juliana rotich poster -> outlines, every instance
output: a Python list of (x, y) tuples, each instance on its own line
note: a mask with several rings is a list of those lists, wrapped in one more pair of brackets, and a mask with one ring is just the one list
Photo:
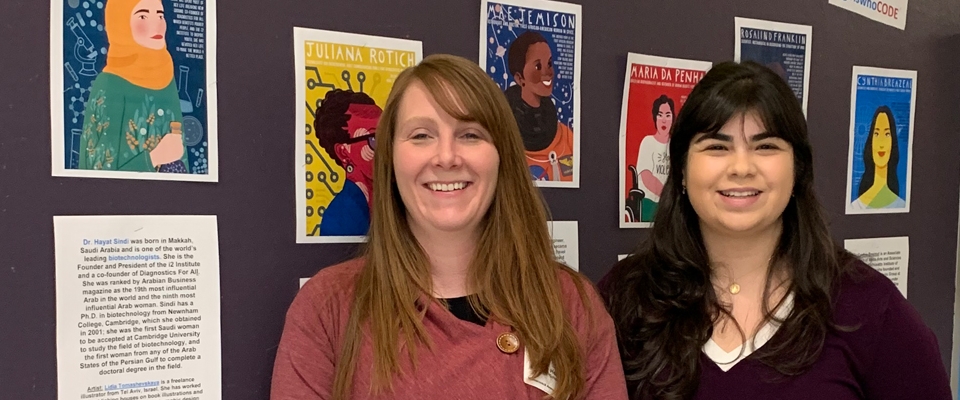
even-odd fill
[(620, 176), (620, 228), (637, 228), (650, 227), (659, 202), (660, 196), (670, 168), (668, 146), (673, 122), (693, 88), (711, 67), (712, 62), (679, 59), (628, 53), (627, 65), (624, 82), (620, 127)]
[(422, 55), (422, 43), (418, 41), (294, 27), (294, 50), (296, 93), (296, 159), (297, 243), (314, 243), (361, 242), (365, 240), (370, 221), (370, 204), (373, 194), (373, 161), (376, 154), (375, 130), (384, 105), (395, 80), (401, 71), (420, 62)]
[(851, 105), (846, 200), (846, 214), (893, 213), (906, 213), (910, 211), (913, 143), (917, 72), (913, 71), (854, 66), (851, 87)]
[(581, 5), (542, 0), (515, 0), (504, 2), (482, 0), (481, 5), (479, 64), (504, 92), (519, 125), (531, 177), (540, 187), (579, 188), (580, 141), (579, 114), (580, 101)]
[(782, 77), (789, 85), (801, 103), (805, 115), (806, 114), (808, 99), (811, 54), (812, 26), (735, 17), (736, 35), (734, 61), (750, 60), (757, 62), (770, 68)]
[(51, 0), (51, 68), (52, 176), (217, 182), (218, 178), (216, 74), (216, 0)]

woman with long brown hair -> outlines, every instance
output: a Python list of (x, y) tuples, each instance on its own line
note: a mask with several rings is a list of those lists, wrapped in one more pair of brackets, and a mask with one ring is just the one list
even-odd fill
[(289, 310), (274, 369), (272, 399), (541, 399), (547, 395), (559, 399), (624, 399), (627, 395), (611, 320), (587, 279), (555, 260), (542, 199), (528, 176), (521, 138), (506, 100), (477, 64), (456, 56), (434, 55), (399, 74), (377, 127), (378, 154), (374, 162), (374, 200), (368, 241), (363, 257), (320, 270), (300, 291)]
[(801, 105), (785, 81), (771, 70), (753, 62), (716, 64), (694, 88), (676, 119), (670, 142), (670, 169), (650, 235), (635, 254), (619, 262), (599, 284), (617, 328), (620, 349), (631, 399), (948, 399), (952, 396), (935, 335), (890, 280), (833, 242), (814, 190), (812, 150)]

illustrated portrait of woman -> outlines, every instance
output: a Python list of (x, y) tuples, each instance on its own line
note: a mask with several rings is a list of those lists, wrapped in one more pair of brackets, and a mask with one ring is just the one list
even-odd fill
[(894, 116), (890, 108), (886, 106), (880, 106), (874, 114), (862, 152), (864, 170), (857, 192), (858, 196), (852, 205), (857, 209), (902, 208), (907, 204), (900, 192), (899, 179), (897, 175), (897, 169), (899, 162), (899, 150), (896, 127)]
[(155, 172), (188, 173), (188, 161), (182, 134), (182, 115), (177, 86), (173, 76), (174, 64), (166, 45), (166, 20), (161, 0), (108, 0), (105, 6), (105, 27), (108, 43), (106, 66), (93, 82), (85, 111), (81, 137), (79, 169)]
[(371, 97), (364, 93), (338, 89), (327, 92), (317, 112), (314, 122), (314, 129), (320, 145), (334, 162), (345, 170), (346, 176), (343, 187), (330, 202), (323, 214), (320, 226), (320, 236), (362, 236), (367, 234), (370, 221), (370, 208), (373, 184), (373, 162), (376, 145), (375, 132), (382, 110)]
[(636, 182), (644, 194), (640, 215), (634, 213), (634, 217), (640, 216), (639, 221), (652, 221), (665, 182), (669, 171), (668, 145), (675, 113), (675, 102), (666, 95), (661, 95), (652, 103), (652, 120), (655, 125), (655, 133), (644, 137), (639, 147), (638, 156), (636, 164)]
[(509, 47), (507, 57), (509, 71), (516, 84), (509, 87), (505, 92), (509, 104), (518, 123), (526, 152), (527, 161), (534, 179), (554, 181), (572, 181), (573, 173), (573, 133), (570, 127), (559, 121), (556, 107), (552, 100), (554, 73), (553, 55), (546, 39), (539, 32), (527, 31), (517, 37)]

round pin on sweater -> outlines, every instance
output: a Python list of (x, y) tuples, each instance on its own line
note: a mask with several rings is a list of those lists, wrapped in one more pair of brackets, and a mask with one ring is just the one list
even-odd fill
[(506, 354), (512, 354), (518, 350), (520, 345), (518, 337), (514, 334), (510, 332), (506, 332), (498, 336), (497, 341), (497, 346), (500, 350), (502, 352)]

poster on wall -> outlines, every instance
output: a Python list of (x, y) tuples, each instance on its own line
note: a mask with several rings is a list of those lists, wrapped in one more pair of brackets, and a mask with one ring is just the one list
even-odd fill
[(53, 220), (56, 264), (56, 327), (58, 400), (105, 399), (187, 398), (201, 400), (221, 400), (221, 372), (220, 275), (217, 224), (216, 216), (164, 216), (55, 216)]
[(418, 41), (294, 27), (294, 46), (296, 105), (296, 183), (297, 243), (344, 243), (364, 241), (369, 227), (373, 182), (373, 162), (376, 149), (375, 130), (387, 98), (396, 78), (403, 69), (416, 65), (422, 58), (422, 43)]
[(551, 236), (557, 261), (562, 263), (570, 267), (575, 270), (579, 271), (579, 246), (578, 221), (548, 221), (548, 229)]
[(216, 0), (51, 0), (51, 155), (53, 176), (74, 177), (214, 182), (218, 181), (216, 66)]
[(897, 287), (905, 298), (907, 296), (908, 280), (909, 248), (909, 237), (887, 237), (880, 238), (848, 239), (844, 241), (844, 248), (857, 256), (866, 263), (890, 279)]
[(650, 228), (669, 170), (668, 144), (674, 119), (693, 88), (711, 67), (712, 62), (679, 59), (628, 53), (624, 82), (619, 141), (620, 223), (620, 228)]
[(812, 33), (812, 27), (808, 25), (801, 25), (770, 21), (736, 17), (735, 22), (736, 35), (734, 60), (738, 62), (750, 60), (766, 66), (773, 70), (787, 82), (800, 102), (805, 116), (807, 111), (811, 55)]
[(905, 213), (910, 211), (913, 142), (917, 71), (854, 66), (852, 76), (846, 199), (846, 214)]
[(908, 0), (828, 0), (829, 4), (842, 8), (881, 23), (904, 30), (907, 16)]
[(513, 0), (506, 2), (483, 0), (481, 6), (479, 64), (504, 92), (519, 126), (531, 178), (539, 187), (578, 188), (580, 176), (580, 95), (579, 91), (581, 64), (581, 5), (542, 0)]

